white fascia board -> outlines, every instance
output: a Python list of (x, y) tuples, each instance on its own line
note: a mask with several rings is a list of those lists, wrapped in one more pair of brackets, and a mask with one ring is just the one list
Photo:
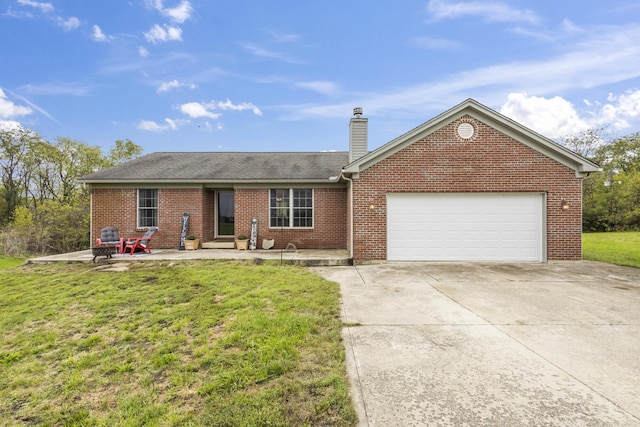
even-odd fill
[(541, 135), (523, 126), (509, 118), (485, 106), (472, 99), (468, 99), (460, 104), (402, 135), (366, 155), (345, 167), (342, 172), (353, 174), (360, 172), (392, 155), (465, 115), (469, 115), (495, 128), (518, 141), (576, 171), (576, 175), (580, 177), (591, 172), (595, 172), (601, 170), (598, 166), (564, 147)]

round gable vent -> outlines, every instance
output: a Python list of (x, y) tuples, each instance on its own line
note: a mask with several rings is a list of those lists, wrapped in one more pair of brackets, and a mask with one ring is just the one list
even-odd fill
[(472, 124), (465, 122), (463, 123), (462, 123), (458, 126), (457, 131), (458, 135), (463, 139), (469, 139), (473, 137), (475, 132), (475, 130)]

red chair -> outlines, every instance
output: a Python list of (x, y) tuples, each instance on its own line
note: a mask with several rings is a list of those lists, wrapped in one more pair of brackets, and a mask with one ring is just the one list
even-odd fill
[(158, 230), (158, 227), (150, 227), (146, 233), (142, 237), (136, 238), (128, 238), (124, 243), (124, 249), (123, 253), (126, 253), (130, 248), (130, 255), (133, 255), (136, 249), (142, 249), (143, 252), (151, 254), (151, 250), (149, 244), (155, 234)]
[(115, 246), (117, 253), (123, 253), (124, 238), (120, 238), (118, 230), (114, 227), (109, 226), (104, 228), (100, 231), (101, 237), (96, 240), (97, 245)]

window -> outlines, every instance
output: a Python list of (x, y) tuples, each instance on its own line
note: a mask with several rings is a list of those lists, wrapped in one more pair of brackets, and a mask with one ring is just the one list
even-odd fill
[(138, 221), (137, 228), (144, 228), (158, 226), (158, 189), (138, 189)]
[(313, 227), (313, 191), (310, 189), (292, 189), (293, 197), (293, 227), (303, 227), (308, 228)]
[(313, 228), (313, 189), (270, 189), (270, 227), (301, 228)]
[(290, 207), (289, 199), (290, 191), (289, 189), (272, 189), (270, 192), (270, 223), (271, 227), (289, 227)]

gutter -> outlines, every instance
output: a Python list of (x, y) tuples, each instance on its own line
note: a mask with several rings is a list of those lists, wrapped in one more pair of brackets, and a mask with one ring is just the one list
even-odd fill
[(155, 179), (144, 178), (140, 179), (78, 179), (77, 182), (85, 184), (92, 184), (115, 185), (121, 184), (125, 185), (140, 184), (153, 184), (160, 185), (164, 184), (185, 185), (267, 185), (317, 184), (323, 184), (328, 181), (324, 178), (296, 179), (274, 179), (270, 180), (264, 179), (245, 179), (245, 180), (231, 179)]

